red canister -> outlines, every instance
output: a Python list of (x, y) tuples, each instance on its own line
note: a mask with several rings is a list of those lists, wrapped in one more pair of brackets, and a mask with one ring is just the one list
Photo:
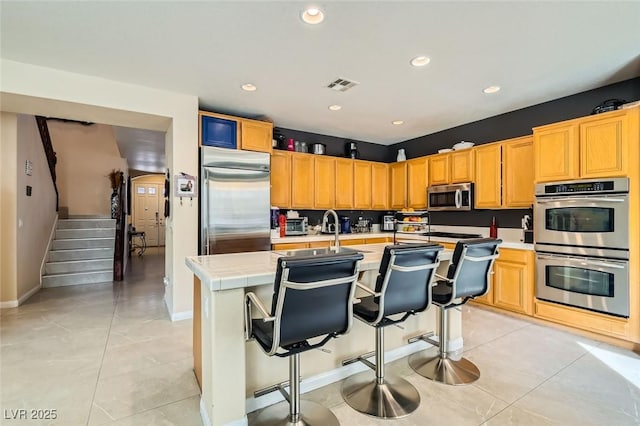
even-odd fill
[(294, 151), (295, 143), (293, 138), (289, 138), (287, 141), (287, 150), (290, 151)]
[(284, 237), (286, 232), (286, 216), (282, 214), (280, 214), (279, 219), (279, 231), (280, 237)]

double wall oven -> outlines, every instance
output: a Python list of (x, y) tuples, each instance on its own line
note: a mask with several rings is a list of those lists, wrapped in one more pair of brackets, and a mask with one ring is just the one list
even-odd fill
[(536, 297), (539, 299), (622, 317), (629, 317), (629, 183), (627, 178), (609, 178), (605, 179), (546, 183), (536, 185), (536, 202), (534, 214), (534, 224), (536, 259)]

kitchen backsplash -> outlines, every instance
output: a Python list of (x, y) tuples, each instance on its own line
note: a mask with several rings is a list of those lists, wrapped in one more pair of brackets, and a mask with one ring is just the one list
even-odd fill
[[(495, 216), (498, 228), (521, 228), (521, 219), (526, 214), (533, 216), (532, 209), (512, 209), (508, 210), (476, 210), (461, 212), (431, 212), (431, 224), (437, 225), (488, 227), (493, 217)], [(346, 216), (350, 218), (352, 224), (356, 223), (359, 217), (366, 218), (370, 218), (376, 223), (381, 223), (383, 214), (393, 214), (393, 211), (345, 210), (336, 210), (338, 216)], [(313, 226), (321, 222), (325, 210), (297, 210), (301, 216), (305, 216), (309, 218), (309, 225)], [(286, 214), (286, 208), (280, 212)]]

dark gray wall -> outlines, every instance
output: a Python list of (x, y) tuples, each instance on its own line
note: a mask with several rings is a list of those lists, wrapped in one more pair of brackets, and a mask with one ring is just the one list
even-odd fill
[(532, 128), (543, 125), (590, 115), (593, 108), (607, 99), (618, 98), (631, 102), (640, 99), (640, 76), (632, 79), (536, 105), (463, 125), (389, 146), (386, 161), (391, 162), (396, 161), (397, 149), (404, 148), (408, 159), (437, 153), (438, 149), (447, 148), (460, 141), (471, 141), (478, 145), (532, 134)]
[(307, 144), (322, 143), (326, 145), (326, 155), (341, 157), (345, 157), (345, 144), (349, 142), (356, 142), (358, 146), (358, 150), (360, 155), (360, 159), (372, 161), (387, 162), (388, 150), (387, 146), (331, 136), (312, 133), (296, 130), (276, 127), (274, 130), (274, 136), (280, 134), (287, 138), (293, 138), (294, 140), (306, 142)]

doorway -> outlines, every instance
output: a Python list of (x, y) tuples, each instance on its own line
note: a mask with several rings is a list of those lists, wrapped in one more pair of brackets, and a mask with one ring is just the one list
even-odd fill
[(132, 224), (138, 232), (145, 232), (146, 242), (147, 247), (165, 246), (165, 240), (164, 199), (164, 175), (158, 174), (146, 175), (132, 178), (133, 205), (132, 207)]

